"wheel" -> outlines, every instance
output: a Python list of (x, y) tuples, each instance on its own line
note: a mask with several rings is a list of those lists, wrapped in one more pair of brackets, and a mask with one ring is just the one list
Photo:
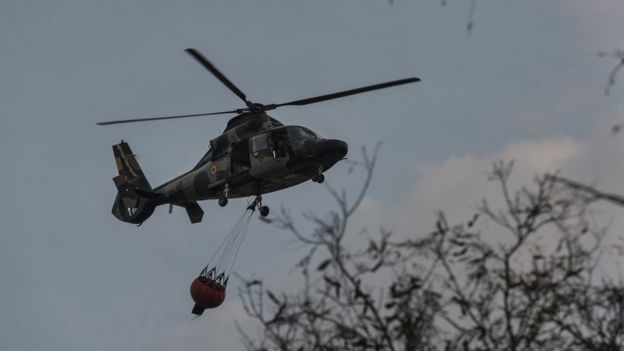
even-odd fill
[(260, 215), (263, 217), (269, 216), (268, 215), (270, 211), (269, 207), (267, 206), (262, 206), (260, 209)]
[(319, 184), (324, 182), (325, 178), (326, 177), (322, 174), (319, 174), (315, 176), (311, 179), (315, 182), (319, 183)]
[(224, 207), (228, 204), (228, 199), (224, 197), (220, 197), (218, 201), (219, 206)]

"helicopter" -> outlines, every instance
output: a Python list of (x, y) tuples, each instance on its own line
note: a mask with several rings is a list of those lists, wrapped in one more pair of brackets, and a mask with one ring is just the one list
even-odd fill
[(120, 221), (140, 225), (153, 214), (156, 207), (169, 204), (169, 214), (175, 206), (184, 207), (192, 224), (201, 222), (204, 213), (197, 201), (216, 199), (221, 207), (226, 207), (229, 198), (256, 197), (248, 208), (252, 210), (258, 209), (261, 216), (266, 217), (269, 213), (269, 207), (262, 204), (262, 195), (294, 186), (310, 180), (321, 184), (325, 179), (324, 173), (347, 155), (348, 147), (346, 142), (336, 139), (325, 139), (306, 127), (283, 124), (265, 112), (284, 106), (302, 106), (371, 91), (421, 81), (415, 77), (392, 81), (324, 95), (281, 103), (264, 105), (250, 101), (245, 94), (196, 49), (191, 48), (184, 50), (245, 103), (245, 107), (229, 111), (109, 121), (96, 124), (107, 125), (218, 115), (236, 114), (227, 124), (223, 133), (210, 141), (210, 148), (192, 169), (155, 188), (150, 185), (128, 144), (124, 140), (112, 146), (119, 174), (112, 179), (118, 191), (111, 212)]

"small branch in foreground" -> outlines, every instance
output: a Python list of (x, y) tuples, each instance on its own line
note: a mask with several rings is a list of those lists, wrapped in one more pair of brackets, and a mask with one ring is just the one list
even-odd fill
[(602, 192), (590, 186), (559, 176), (550, 175), (549, 177), (555, 181), (560, 183), (574, 190), (590, 195), (593, 199), (598, 200), (605, 200), (613, 203), (620, 206), (624, 206), (624, 196), (612, 193), (608, 193)]
[(619, 61), (616, 65), (612, 70), (609, 75), (606, 87), (604, 92), (605, 96), (609, 95), (611, 87), (615, 86), (617, 75), (619, 71), (624, 65), (624, 50), (616, 50), (613, 52), (598, 52), (598, 57), (614, 57)]

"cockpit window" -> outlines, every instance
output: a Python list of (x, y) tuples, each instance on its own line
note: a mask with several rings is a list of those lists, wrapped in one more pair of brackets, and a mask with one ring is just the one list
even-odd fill
[(309, 139), (315, 139), (318, 137), (313, 132), (305, 128), (301, 127), (291, 127), (287, 129), (290, 141), (295, 141)]

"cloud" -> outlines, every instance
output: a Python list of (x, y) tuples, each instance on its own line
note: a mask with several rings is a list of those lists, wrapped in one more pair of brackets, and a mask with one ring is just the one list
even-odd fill
[(476, 207), (483, 198), (496, 199), (499, 194), (498, 185), (487, 180), (487, 174), (491, 170), (493, 162), (500, 160), (514, 161), (514, 172), (512, 178), (512, 186), (528, 184), (535, 175), (567, 169), (578, 159), (590, 159), (584, 156), (588, 151), (588, 144), (563, 136), (536, 140), (522, 140), (511, 142), (500, 151), (485, 155), (466, 154), (450, 157), (440, 162), (424, 167), (416, 178), (404, 202), (393, 204), (384, 204), (370, 197), (364, 200), (353, 221), (357, 228), (374, 229), (381, 226), (392, 230), (400, 236), (413, 235), (431, 229), (435, 220), (435, 212), (441, 210), (458, 220), (468, 220), (474, 213)]

